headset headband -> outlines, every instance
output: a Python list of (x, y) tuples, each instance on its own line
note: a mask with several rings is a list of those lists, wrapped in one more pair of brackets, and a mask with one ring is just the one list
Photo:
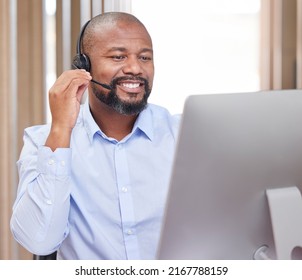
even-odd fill
[(84, 32), (87, 26), (90, 22), (90, 20), (86, 22), (82, 28), (78, 39), (77, 42), (77, 48), (76, 50), (78, 55), (82, 54), (81, 51), (82, 38), (84, 34)]

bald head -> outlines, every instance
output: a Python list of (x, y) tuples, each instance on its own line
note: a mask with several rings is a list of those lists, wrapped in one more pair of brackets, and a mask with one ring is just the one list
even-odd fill
[(149, 36), (151, 41), (151, 38), (146, 28), (142, 22), (137, 18), (134, 15), (122, 12), (109, 12), (98, 15), (91, 19), (84, 33), (82, 43), (82, 51), (88, 54), (92, 46), (93, 47), (96, 34), (101, 35), (103, 30), (119, 26), (121, 24), (127, 24), (129, 25), (134, 24), (139, 26), (144, 29)]
[(109, 13), (105, 13), (98, 15), (91, 19), (90, 25), (91, 27), (92, 28), (96, 26), (100, 27), (103, 24), (115, 24), (120, 21), (132, 23), (137, 23), (141, 25), (143, 25), (136, 17), (131, 14), (120, 12), (107, 12)]

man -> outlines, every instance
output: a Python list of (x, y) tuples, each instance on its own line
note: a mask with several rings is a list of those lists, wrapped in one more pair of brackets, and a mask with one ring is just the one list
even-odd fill
[[(57, 250), (57, 259), (155, 259), (164, 209), (179, 122), (179, 118), (171, 115), (163, 108), (147, 103), (153, 84), (154, 68), (152, 42), (149, 33), (141, 22), (132, 15), (124, 13), (105, 13), (92, 19), (84, 29), (82, 41), (80, 35), (79, 52), (89, 61), (89, 72), (83, 69), (70, 70), (63, 73), (57, 80), (49, 92), (49, 100), (52, 117), (52, 124), (26, 128), (24, 136), (24, 146), (17, 165), (20, 179), (11, 221), (11, 229), (16, 240), (29, 251), (38, 255), (47, 255)], [(80, 106), (81, 98), (88, 87), (88, 101)], [(75, 68), (82, 68), (78, 63), (75, 58)]]

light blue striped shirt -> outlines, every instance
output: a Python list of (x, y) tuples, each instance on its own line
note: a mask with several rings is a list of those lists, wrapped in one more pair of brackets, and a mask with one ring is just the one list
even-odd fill
[(179, 116), (171, 116), (168, 111), (158, 106), (150, 104), (139, 116), (131, 133), (120, 141), (108, 137), (99, 129), (90, 112), (87, 101), (81, 108), (77, 123), (73, 130), (70, 148), (60, 148), (53, 152), (44, 145), (50, 129), (49, 125), (31, 127), (25, 130), (24, 139), (24, 146), (17, 164), (20, 178), (17, 195), (11, 220), (11, 229), (16, 240), (28, 250), (36, 255), (46, 255), (57, 250), (57, 259), (155, 259), (162, 218), (169, 182), (180, 118)]

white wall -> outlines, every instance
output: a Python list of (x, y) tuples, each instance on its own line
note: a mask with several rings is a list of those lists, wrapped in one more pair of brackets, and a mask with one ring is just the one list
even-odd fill
[(259, 90), (259, 18), (260, 0), (188, 0), (184, 1), (178, 0), (132, 0), (132, 13), (138, 17), (147, 27), (153, 39), (156, 71), (155, 82), (150, 101), (167, 107), (173, 113), (178, 113), (182, 111), (184, 101), (187, 96), (191, 94), (221, 93), (255, 91)]

